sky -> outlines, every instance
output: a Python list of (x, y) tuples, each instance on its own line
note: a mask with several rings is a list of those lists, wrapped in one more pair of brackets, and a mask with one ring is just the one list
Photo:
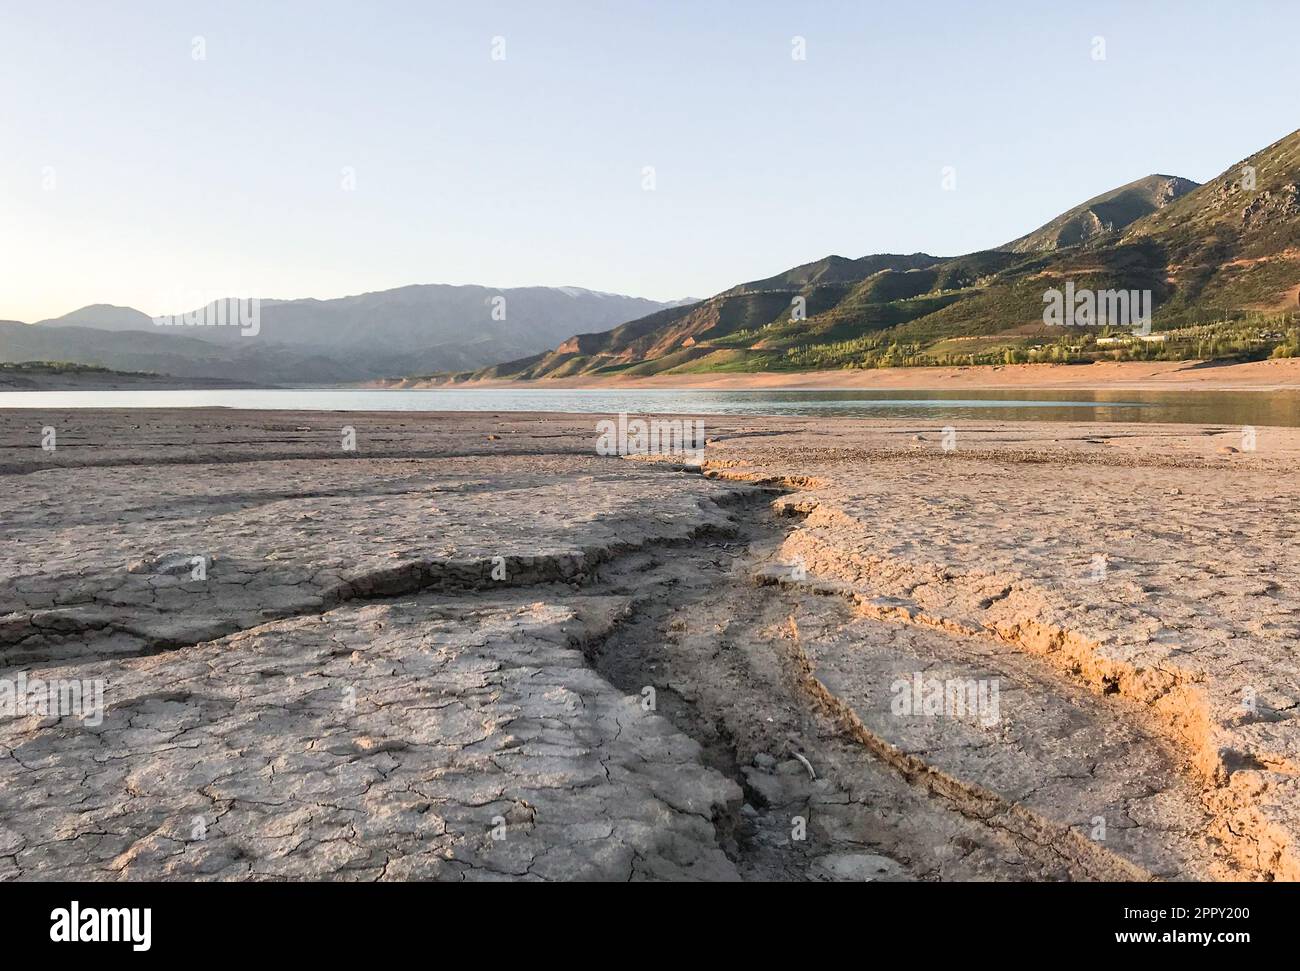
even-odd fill
[(1157, 171), (1204, 181), (1296, 128), (1300, 6), (1293, 2), (888, 2), (673, 0), (598, 2), (248, 2), (0, 0), (0, 319), (35, 321), (96, 302), (132, 306), (151, 314), (177, 312), (219, 295), (324, 298), (418, 283), (577, 286), (661, 299), (706, 295), (832, 254), (915, 251), (949, 256), (1005, 243), (1091, 196)]

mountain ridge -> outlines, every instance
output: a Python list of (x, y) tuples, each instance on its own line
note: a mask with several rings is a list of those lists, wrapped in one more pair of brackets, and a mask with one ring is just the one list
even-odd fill
[[(333, 298), (260, 299), (257, 333), (245, 335), (235, 326), (158, 326), (152, 317), (134, 308), (97, 303), (29, 325), (0, 326), (0, 362), (59, 360), (126, 370), (144, 370), (191, 378), (249, 380), (270, 384), (351, 383), (404, 373), (411, 367), (445, 370), (484, 366), (500, 359), (545, 349), (571, 334), (575, 323), (586, 323), (593, 329), (611, 326), (675, 304), (573, 286), (496, 288), (472, 284), (413, 284), (407, 286)], [(198, 309), (179, 308), (178, 317)]]
[(1142, 217), (1166, 207), (1199, 186), (1197, 182), (1176, 176), (1153, 174), (1100, 194), (1061, 214), (1037, 229), (999, 248), (1019, 253), (1043, 252), (1093, 241), (1109, 233), (1121, 231)]
[[(1300, 132), (1296, 130), (1203, 185), (1174, 175), (1152, 174), (1091, 198), (1004, 246), (954, 257), (878, 253), (855, 259), (831, 255), (758, 280), (735, 285), (688, 307), (661, 311), (602, 332), (576, 334), (547, 351), (473, 371), (434, 376), (440, 381), (531, 380), (580, 376), (637, 376), (937, 364), (957, 365), (1130, 358), (1300, 355)], [(1090, 329), (1051, 327), (1043, 321), (1044, 294), (1069, 282), (1090, 291), (1152, 291), (1157, 334), (1147, 340)], [(1243, 188), (1240, 169), (1248, 164), (1254, 170), (1255, 188)]]

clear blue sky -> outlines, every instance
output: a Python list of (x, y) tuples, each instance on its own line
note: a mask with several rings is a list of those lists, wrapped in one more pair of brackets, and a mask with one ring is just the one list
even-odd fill
[[(172, 313), (179, 293), (221, 290), (262, 297), (334, 296), (421, 282), (583, 286), (658, 298), (701, 296), (832, 253), (853, 256), (882, 251), (954, 254), (1003, 243), (1091, 195), (1155, 171), (1204, 180), (1297, 127), (1300, 9), (1294, 2), (738, 2), (253, 2), (0, 0), (0, 318), (34, 320), (98, 301)], [(791, 59), (791, 37), (806, 37), (807, 60)], [(957, 168), (957, 191), (942, 190), (941, 169)], [(642, 190), (644, 165), (655, 167), (655, 191)], [(1092, 59), (1094, 36), (1106, 38), (1106, 60)], [(505, 38), (505, 60), (490, 57), (494, 36)], [(344, 167), (355, 170), (355, 191), (342, 189)], [(193, 58), (193, 38), (203, 37), (207, 59)]]

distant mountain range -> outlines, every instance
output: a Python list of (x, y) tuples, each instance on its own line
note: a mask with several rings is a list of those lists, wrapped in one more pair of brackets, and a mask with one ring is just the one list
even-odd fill
[[(418, 285), (335, 299), (261, 300), (257, 336), (244, 336), (234, 326), (157, 326), (149, 315), (128, 307), (93, 305), (34, 325), (0, 321), (0, 363), (41, 360), (73, 362), (125, 371), (148, 371), (188, 378), (235, 380), (263, 384), (327, 384), (356, 382), (413, 372), (473, 368), (551, 347), (579, 328), (604, 328), (691, 300), (668, 303), (571, 287), (492, 288), (480, 286)], [(177, 308), (178, 313), (201, 308)]]
[[(1294, 132), (1203, 185), (1175, 176), (1151, 175), (1089, 200), (1002, 247), (957, 257), (885, 254), (849, 259), (832, 255), (762, 280), (736, 286), (696, 304), (663, 309), (604, 331), (575, 334), (546, 352), (474, 371), (430, 377), (433, 382), (787, 370), (920, 364), (973, 364), (1028, 360), (1073, 360), (1099, 354), (1122, 356), (1300, 353), (1297, 313), (1300, 288), (1300, 132)], [(1074, 328), (1050, 327), (1043, 322), (1044, 292), (1068, 283), (1094, 290), (1151, 290), (1156, 341), (1119, 340), (1134, 347), (1104, 346)]]

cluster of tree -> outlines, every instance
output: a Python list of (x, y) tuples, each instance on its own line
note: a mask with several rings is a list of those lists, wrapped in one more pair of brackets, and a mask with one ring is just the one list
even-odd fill
[(792, 370), (943, 366), (966, 366), (1035, 363), (1075, 363), (1099, 360), (1134, 361), (1171, 360), (1238, 360), (1300, 356), (1300, 314), (1272, 314), (1222, 320), (1160, 332), (1161, 340), (1143, 340), (1125, 331), (1074, 332), (1051, 343), (1020, 344), (959, 353), (926, 351), (922, 342), (900, 342), (879, 334), (823, 344), (805, 344), (786, 349), (779, 365)]

